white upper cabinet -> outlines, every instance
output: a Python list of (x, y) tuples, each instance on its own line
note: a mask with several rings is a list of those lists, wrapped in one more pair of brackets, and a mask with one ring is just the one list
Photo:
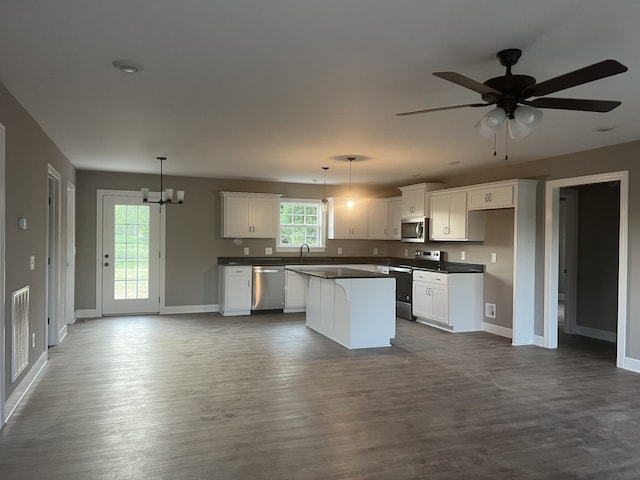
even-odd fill
[(429, 192), (441, 189), (445, 185), (434, 183), (422, 183), (408, 186), (398, 187), (402, 192), (402, 218), (428, 217), (430, 213), (429, 200)]
[(364, 239), (368, 238), (368, 202), (365, 200), (356, 200), (355, 205), (352, 209), (347, 207), (347, 198), (336, 197), (334, 198), (329, 198), (328, 209), (328, 239)]
[(502, 208), (509, 208), (514, 207), (514, 185), (506, 185), (504, 186), (486, 186), (482, 188), (472, 189), (468, 190), (468, 210), (476, 210)]
[(388, 239), (388, 213), (389, 201), (386, 199), (373, 199), (368, 202), (368, 239), (380, 239), (384, 240)]
[(402, 197), (394, 197), (389, 199), (388, 198), (387, 219), (387, 238), (391, 240), (401, 240), (402, 201)]
[(429, 238), (432, 240), (449, 241), (478, 241), (484, 239), (484, 217), (481, 212), (473, 212), (470, 215), (467, 209), (467, 191), (447, 193), (445, 192), (439, 193), (435, 193), (431, 195), (431, 214)]
[(276, 238), (278, 233), (279, 203), (279, 194), (259, 194), (239, 192), (220, 192), (223, 200), (222, 223), (222, 236), (228, 238)]

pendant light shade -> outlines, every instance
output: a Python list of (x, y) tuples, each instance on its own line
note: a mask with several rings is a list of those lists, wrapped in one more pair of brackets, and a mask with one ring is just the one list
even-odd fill
[(347, 200), (346, 205), (348, 209), (353, 209), (355, 205), (355, 202), (351, 195), (352, 173), (352, 163), (354, 159), (355, 161), (355, 157), (346, 157), (349, 162), (349, 196)]
[(326, 179), (327, 171), (330, 167), (321, 167), (324, 171), (323, 190), (322, 207), (322, 212), (326, 212), (328, 208), (328, 200), (326, 196)]

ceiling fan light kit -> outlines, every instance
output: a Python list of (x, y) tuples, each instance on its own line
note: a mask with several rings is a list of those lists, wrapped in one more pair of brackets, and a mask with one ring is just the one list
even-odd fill
[[(435, 76), (477, 92), (485, 103), (476, 103), (405, 112), (396, 115), (402, 116), (469, 107), (497, 106), (476, 123), (475, 129), (483, 136), (490, 137), (496, 134), (508, 117), (508, 127), (511, 138), (521, 138), (529, 134), (542, 118), (542, 113), (539, 109), (544, 108), (596, 112), (609, 112), (622, 103), (618, 101), (546, 97), (546, 95), (628, 71), (626, 66), (615, 60), (605, 60), (560, 76), (538, 83), (534, 77), (528, 75), (512, 74), (511, 70), (521, 56), (521, 50), (513, 48), (500, 51), (497, 55), (501, 65), (507, 68), (505, 75), (493, 78), (481, 83), (455, 72), (433, 72)], [(530, 97), (544, 97), (534, 99)]]

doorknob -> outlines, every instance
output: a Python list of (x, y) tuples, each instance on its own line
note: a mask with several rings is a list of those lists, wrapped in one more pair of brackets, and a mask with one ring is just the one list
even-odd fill
[(106, 261), (104, 264), (105, 267), (108, 267), (109, 265), (108, 261), (107, 263)]
[(105, 254), (104, 256), (105, 258), (109, 258), (109, 254)]

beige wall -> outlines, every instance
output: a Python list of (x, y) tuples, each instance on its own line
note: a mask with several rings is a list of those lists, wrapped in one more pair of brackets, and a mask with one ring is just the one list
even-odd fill
[[(167, 205), (166, 251), (166, 294), (165, 301), (167, 306), (209, 305), (218, 303), (218, 278), (217, 257), (242, 256), (244, 247), (249, 247), (251, 256), (265, 256), (265, 247), (272, 247), (274, 256), (297, 256), (297, 253), (280, 253), (275, 251), (275, 239), (243, 239), (239, 246), (231, 239), (221, 238), (221, 204), (220, 191), (239, 191), (265, 193), (278, 193), (290, 198), (322, 198), (322, 185), (310, 185), (234, 180), (207, 179), (183, 177), (165, 177), (165, 185), (186, 190), (185, 205)], [(125, 190), (138, 190), (142, 186), (154, 186), (159, 182), (158, 176), (122, 174), (90, 171), (79, 171), (77, 197), (78, 206), (76, 308), (83, 310), (92, 310), (96, 308), (96, 202), (98, 189)], [(378, 248), (378, 257), (386, 257), (390, 241), (328, 240), (325, 254), (312, 253), (311, 256), (337, 256), (338, 247), (343, 249), (342, 256), (373, 256), (373, 247)], [(400, 193), (393, 190), (354, 186), (353, 191), (354, 197), (370, 197)], [(327, 196), (346, 195), (345, 187), (327, 187)]]
[[(63, 226), (66, 221), (66, 181), (75, 182), (75, 171), (67, 159), (33, 119), (0, 83), (0, 121), (6, 128), (6, 220), (5, 323), (5, 342), (3, 350), (5, 357), (5, 393), (8, 398), (36, 361), (46, 349), (45, 342), (46, 317), (45, 319), (47, 233), (46, 228), (48, 163), (52, 165), (62, 176), (61, 209)], [(12, 332), (10, 323), (11, 307), (10, 303), (11, 293), (27, 285), (30, 287), (30, 332), (36, 335), (35, 347), (29, 351), (29, 366), (15, 382), (11, 383)], [(61, 265), (66, 265), (66, 253), (64, 247), (66, 240), (66, 233), (63, 227), (61, 234)], [(17, 230), (18, 217), (28, 218), (28, 230)], [(36, 259), (36, 270), (30, 271), (29, 258), (32, 254)], [(62, 267), (61, 284), (64, 293), (65, 271)]]

